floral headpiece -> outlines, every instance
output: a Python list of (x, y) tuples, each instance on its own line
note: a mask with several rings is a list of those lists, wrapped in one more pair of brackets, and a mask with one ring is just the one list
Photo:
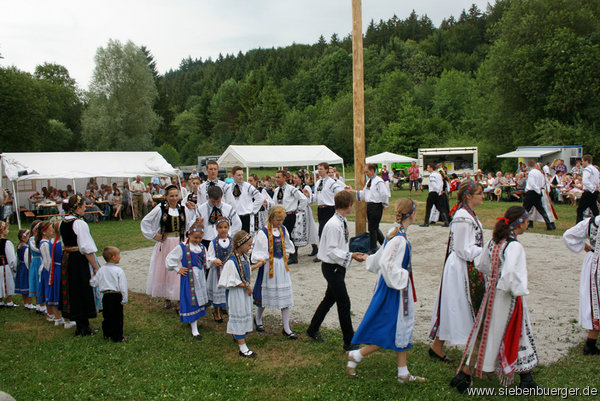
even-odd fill
[(251, 235), (249, 234), (247, 234), (245, 235), (237, 241), (235, 243), (235, 247), (238, 248), (239, 248), (251, 239)]

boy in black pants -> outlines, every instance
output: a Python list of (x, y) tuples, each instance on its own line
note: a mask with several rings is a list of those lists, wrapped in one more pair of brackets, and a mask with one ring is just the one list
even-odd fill
[(104, 320), (102, 324), (103, 333), (105, 338), (109, 338), (115, 342), (126, 342), (128, 338), (123, 336), (123, 304), (128, 303), (128, 290), (126, 276), (122, 269), (117, 265), (120, 261), (120, 252), (118, 248), (110, 246), (106, 246), (103, 251), (103, 258), (107, 263), (100, 268), (96, 274), (90, 281), (91, 287), (98, 287), (103, 294), (102, 300)]
[(318, 307), (307, 330), (308, 336), (319, 342), (324, 341), (319, 329), (327, 313), (333, 305), (337, 304), (338, 314), (344, 342), (344, 350), (348, 351), (359, 348), (351, 343), (354, 333), (350, 313), (350, 301), (344, 280), (346, 271), (353, 259), (361, 262), (366, 260), (367, 255), (362, 253), (350, 253), (348, 243), (349, 237), (348, 224), (345, 216), (353, 211), (354, 196), (351, 192), (343, 191), (337, 193), (334, 198), (336, 212), (327, 222), (323, 229), (319, 246), (318, 257), (322, 262), (322, 272), (327, 282), (327, 287), (325, 296)]

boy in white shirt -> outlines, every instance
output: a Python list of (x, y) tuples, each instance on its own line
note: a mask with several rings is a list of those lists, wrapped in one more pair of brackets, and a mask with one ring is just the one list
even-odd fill
[(103, 257), (107, 263), (100, 268), (96, 274), (90, 281), (91, 287), (98, 287), (103, 294), (102, 300), (104, 320), (102, 324), (103, 333), (105, 338), (109, 338), (115, 342), (126, 342), (128, 338), (123, 336), (123, 304), (128, 303), (128, 289), (126, 277), (124, 271), (117, 265), (120, 261), (120, 250), (112, 246), (106, 246), (103, 251)]

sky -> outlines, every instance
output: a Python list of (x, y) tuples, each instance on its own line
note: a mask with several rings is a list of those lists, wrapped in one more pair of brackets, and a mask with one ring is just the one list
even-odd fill
[[(284, 47), (293, 43), (312, 44), (322, 35), (328, 40), (334, 32), (341, 38), (352, 32), (352, 0), (109, 0), (99, 1), (77, 0), (0, 0), (0, 67), (14, 66), (23, 71), (33, 72), (36, 66), (46, 62), (64, 65), (81, 89), (87, 89), (95, 66), (94, 57), (98, 47), (105, 47), (110, 38), (126, 43), (129, 39), (139, 46), (145, 45), (154, 56), (160, 73), (177, 68), (183, 58), (201, 59), (216, 58), (220, 54), (235, 54), (257, 48)], [(371, 20), (387, 20), (395, 14), (401, 19), (407, 18), (413, 9), (419, 16), (427, 15), (436, 26), (451, 15), (457, 17), (474, 3), (484, 12), (489, 1), (473, 0), (362, 0), (363, 33)]]

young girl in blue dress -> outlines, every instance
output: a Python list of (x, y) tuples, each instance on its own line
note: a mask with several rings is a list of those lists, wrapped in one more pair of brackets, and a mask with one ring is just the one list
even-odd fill
[(36, 303), (35, 308), (36, 312), (42, 314), (46, 312), (46, 308), (43, 302), (43, 297), (39, 297), (39, 269), (41, 265), (41, 255), (35, 241), (35, 237), (38, 231), (38, 227), (42, 222), (39, 220), (33, 220), (31, 228), (31, 234), (28, 241), (29, 257), (30, 260), (29, 265), (29, 297), (34, 298)]
[(29, 296), (29, 248), (28, 243), (30, 231), (26, 229), (20, 229), (18, 235), (19, 243), (17, 247), (17, 273), (15, 281), (15, 293), (22, 295), (25, 309), (36, 309), (32, 304), (32, 300)]
[[(40, 279), (38, 295), (39, 293), (38, 302), (46, 304), (49, 293), (49, 283), (50, 271), (53, 270), (52, 261), (52, 246), (50, 239), (54, 237), (54, 232), (52, 224), (48, 221), (44, 221), (38, 226), (38, 230), (35, 237), (35, 243), (39, 250), (41, 257), (41, 264), (39, 268), (39, 277)], [(54, 312), (58, 310), (47, 303), (46, 308), (46, 319), (53, 323), (56, 316)]]
[(416, 297), (412, 275), (411, 256), (411, 245), (406, 236), (406, 229), (414, 220), (416, 216), (416, 203), (409, 199), (403, 198), (398, 201), (396, 208), (396, 221), (395, 226), (378, 252), (367, 259), (367, 268), (371, 271), (379, 274), (374, 295), (365, 315), (352, 340), (352, 344), (367, 344), (361, 349), (348, 352), (346, 371), (349, 377), (355, 377), (357, 364), (366, 356), (381, 348), (390, 349), (396, 351), (398, 364), (397, 379), (399, 383), (418, 382), (424, 382), (425, 378), (411, 375), (407, 366), (407, 352), (411, 347), (414, 324), (414, 308)]
[(14, 247), (11, 241), (5, 238), (8, 234), (9, 230), (8, 224), (4, 221), (0, 221), (0, 306), (5, 307), (18, 307), (18, 305), (13, 302), (12, 297), (15, 293), (14, 273), (16, 272), (17, 264)]
[(213, 305), (213, 318), (218, 323), (222, 323), (223, 319), (220, 313), (220, 308), (226, 306), (226, 290), (217, 286), (221, 275), (224, 263), (228, 260), (232, 250), (232, 240), (228, 233), (229, 231), (229, 221), (227, 217), (222, 216), (217, 220), (216, 225), (218, 236), (211, 241), (209, 246), (207, 258), (207, 267), (209, 269), (207, 280), (207, 290), (209, 302)]
[(206, 315), (206, 306), (208, 302), (204, 269), (206, 268), (206, 251), (202, 243), (204, 222), (200, 219), (193, 224), (187, 233), (188, 239), (187, 243), (181, 243), (172, 250), (166, 257), (166, 266), (169, 271), (176, 271), (180, 276), (180, 308), (179, 313), (181, 322), (190, 324), (192, 332), (192, 336), (199, 341), (202, 337), (197, 328), (198, 319)]
[(54, 322), (56, 327), (66, 322), (62, 317), (59, 307), (59, 302), (61, 282), (62, 250), (62, 243), (59, 229), (60, 225), (60, 220), (58, 220), (53, 223), (54, 238), (50, 242), (51, 267), (49, 271), (48, 285), (46, 291), (46, 300), (48, 309), (51, 310), (49, 313), (55, 316)]

